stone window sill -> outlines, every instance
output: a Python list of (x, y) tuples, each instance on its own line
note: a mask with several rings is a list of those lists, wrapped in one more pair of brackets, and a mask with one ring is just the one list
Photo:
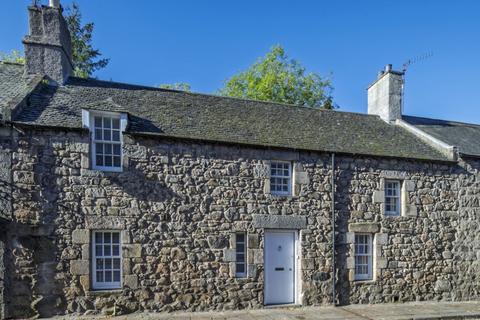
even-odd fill
[(375, 280), (371, 279), (367, 280), (357, 280), (351, 281), (355, 284), (362, 285), (368, 285), (375, 284), (376, 282)]
[(90, 296), (102, 296), (117, 295), (122, 294), (124, 290), (120, 288), (118, 289), (93, 289), (87, 292), (87, 295)]

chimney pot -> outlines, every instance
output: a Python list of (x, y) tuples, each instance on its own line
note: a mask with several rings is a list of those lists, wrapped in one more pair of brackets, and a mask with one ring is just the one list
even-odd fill
[(392, 64), (387, 64), (385, 68), (385, 72), (387, 73), (391, 71), (392, 71)]
[(49, 5), (50, 7), (59, 8), (60, 4), (60, 0), (49, 0)]

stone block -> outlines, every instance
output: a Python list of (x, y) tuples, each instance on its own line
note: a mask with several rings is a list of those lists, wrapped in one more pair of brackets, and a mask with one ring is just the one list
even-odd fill
[(88, 244), (83, 244), (82, 247), (82, 259), (85, 260), (90, 260), (90, 245)]
[(132, 289), (137, 289), (138, 287), (138, 276), (136, 275), (125, 275), (124, 278), (124, 285), (129, 288)]
[(357, 223), (349, 223), (348, 228), (349, 232), (362, 233), (376, 233), (380, 230), (380, 226), (379, 223), (361, 222)]
[(406, 205), (405, 208), (405, 216), (417, 216), (418, 214), (417, 207), (414, 205)]
[(387, 268), (388, 264), (388, 260), (387, 259), (382, 257), (378, 257), (376, 260), (376, 267), (380, 269), (384, 269)]
[(377, 245), (387, 245), (388, 243), (388, 234), (383, 233), (379, 233), (375, 235), (375, 241)]
[(263, 259), (263, 250), (261, 249), (253, 249), (253, 263), (256, 264), (263, 264), (264, 260)]
[(291, 215), (287, 216), (279, 215), (263, 215), (257, 214), (253, 216), (253, 224), (255, 228), (281, 229), (305, 229), (307, 225), (307, 221), (305, 216), (295, 216)]
[(142, 246), (139, 244), (124, 244), (123, 247), (123, 257), (128, 258), (137, 258), (141, 257), (142, 253)]
[(257, 234), (248, 234), (248, 241), (247, 239), (248, 248), (252, 249), (256, 249), (259, 248), (259, 235)]
[(123, 244), (130, 244), (131, 242), (130, 232), (126, 230), (122, 230), (121, 233), (121, 240)]
[(355, 233), (353, 232), (347, 232), (345, 235), (345, 243), (349, 244), (353, 244), (355, 240)]
[(264, 193), (266, 194), (270, 194), (271, 188), (270, 183), (270, 179), (264, 179)]
[(347, 269), (354, 269), (355, 267), (355, 258), (353, 257), (347, 257), (346, 261), (346, 265)]
[(348, 273), (349, 281), (351, 282), (355, 281), (355, 271), (354, 269), (350, 269)]
[(295, 172), (295, 183), (302, 184), (307, 184), (309, 183), (309, 179), (308, 174), (307, 172)]
[(407, 192), (413, 192), (415, 189), (415, 182), (411, 180), (405, 180), (404, 183), (404, 190)]
[(256, 278), (258, 273), (257, 271), (257, 267), (258, 266), (254, 265), (249, 264), (247, 268), (248, 270), (248, 274), (247, 272), (248, 277), (255, 278)]
[(224, 258), (223, 261), (228, 262), (232, 262), (236, 261), (236, 253), (235, 249), (225, 249), (223, 250), (223, 254)]
[(86, 292), (90, 291), (90, 276), (86, 275), (81, 275), (80, 278), (80, 283), (85, 293)]
[(89, 260), (72, 260), (70, 263), (70, 273), (73, 275), (88, 275), (90, 272), (90, 264)]
[(373, 203), (384, 203), (385, 199), (385, 192), (380, 190), (375, 190), (373, 194)]
[(90, 243), (90, 233), (88, 229), (77, 229), (72, 232), (72, 242), (75, 244), (86, 244)]

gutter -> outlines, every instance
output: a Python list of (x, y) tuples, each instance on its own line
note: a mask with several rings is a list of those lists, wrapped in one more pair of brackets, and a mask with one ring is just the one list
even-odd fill
[(331, 216), (332, 230), (332, 300), (333, 306), (336, 306), (336, 271), (335, 262), (336, 264), (335, 253), (336, 249), (335, 242), (335, 226), (336, 222), (335, 211), (335, 153), (331, 153), (331, 164), (332, 168), (331, 181), (332, 190), (331, 188), (331, 212), (332, 218)]
[(422, 130), (416, 127), (401, 119), (396, 119), (395, 124), (399, 126), (413, 134), (426, 143), (441, 153), (445, 156), (452, 161), (458, 161), (458, 151), (456, 147), (448, 144), (434, 137)]

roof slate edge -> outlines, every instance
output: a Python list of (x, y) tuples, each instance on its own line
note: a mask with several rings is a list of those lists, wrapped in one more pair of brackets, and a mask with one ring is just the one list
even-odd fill
[[(208, 143), (231, 145), (237, 145), (249, 147), (253, 147), (271, 149), (276, 149), (298, 151), (314, 152), (333, 153), (340, 155), (362, 156), (369, 157), (395, 159), (429, 161), (444, 163), (456, 163), (457, 161), (446, 158), (418, 157), (407, 157), (378, 154), (364, 153), (351, 153), (343, 151), (339, 151), (324, 149), (317, 149), (295, 148), (263, 144), (259, 144), (227, 141), (196, 138), (184, 136), (154, 133), (127, 131), (123, 134), (134, 136), (138, 136), (150, 138), (163, 138), (179, 140), (196, 141)], [(18, 125), (27, 128), (39, 129), (62, 130), (73, 130), (79, 132), (88, 132), (88, 129), (80, 127), (57, 126), (41, 125), (15, 121), (6, 121), (7, 124)]]
[(441, 140), (434, 137), (430, 134), (411, 124), (401, 119), (397, 119), (395, 124), (404, 129), (410, 133), (414, 135), (421, 140), (444, 155), (444, 156), (453, 161), (457, 160), (458, 151), (456, 147), (449, 144)]

